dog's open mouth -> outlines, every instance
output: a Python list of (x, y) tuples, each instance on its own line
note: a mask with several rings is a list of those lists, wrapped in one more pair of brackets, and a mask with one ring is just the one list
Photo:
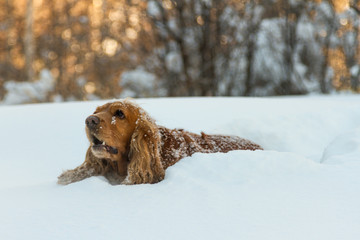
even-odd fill
[(103, 141), (99, 140), (96, 136), (93, 135), (91, 136), (92, 140), (92, 146), (93, 150), (98, 151), (106, 151), (112, 154), (117, 154), (118, 152), (117, 148), (108, 145)]

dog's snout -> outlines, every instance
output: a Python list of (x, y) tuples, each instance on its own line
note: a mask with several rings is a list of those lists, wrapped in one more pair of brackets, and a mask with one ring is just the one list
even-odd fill
[(87, 127), (90, 129), (94, 129), (100, 122), (100, 119), (96, 116), (91, 115), (91, 116), (88, 117), (85, 122)]

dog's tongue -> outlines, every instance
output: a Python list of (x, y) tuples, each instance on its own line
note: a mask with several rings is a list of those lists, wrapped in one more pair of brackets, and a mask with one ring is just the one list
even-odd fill
[(117, 148), (115, 148), (111, 146), (107, 145), (104, 143), (100, 144), (95, 144), (94, 147), (97, 148), (102, 148), (106, 150), (108, 152), (112, 154), (117, 154), (118, 152)]
[(113, 154), (117, 154), (118, 152), (118, 150), (116, 148), (106, 145), (106, 149), (109, 153)]

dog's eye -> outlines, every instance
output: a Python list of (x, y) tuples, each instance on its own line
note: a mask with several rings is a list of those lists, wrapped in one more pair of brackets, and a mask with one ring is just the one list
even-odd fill
[(114, 115), (115, 116), (121, 119), (125, 118), (125, 116), (123, 112), (124, 111), (118, 110), (117, 110)]

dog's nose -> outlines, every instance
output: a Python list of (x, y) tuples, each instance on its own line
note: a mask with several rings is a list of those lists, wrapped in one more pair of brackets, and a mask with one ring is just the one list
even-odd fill
[(93, 129), (100, 123), (100, 119), (96, 116), (90, 115), (92, 116), (87, 117), (85, 122), (86, 124), (89, 129)]

